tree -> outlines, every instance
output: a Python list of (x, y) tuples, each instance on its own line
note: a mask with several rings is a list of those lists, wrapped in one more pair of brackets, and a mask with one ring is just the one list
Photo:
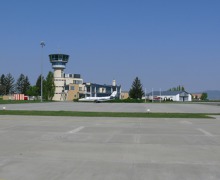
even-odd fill
[(5, 79), (5, 75), (3, 74), (2, 73), (0, 80), (0, 95), (5, 95), (6, 93)]
[[(40, 75), (37, 80), (36, 82), (37, 92), (38, 94), (36, 95), (40, 96), (41, 94), (41, 75)], [(43, 82), (44, 81), (44, 77), (42, 77)]]
[(141, 99), (144, 94), (144, 93), (140, 79), (137, 77), (136, 77), (133, 82), (131, 89), (129, 91), (129, 97), (133, 99)]
[(0, 84), (4, 86), (5, 86), (5, 76), (6, 75), (2, 74), (0, 80)]
[(26, 93), (28, 96), (38, 96), (38, 87), (36, 86), (30, 86)]
[(14, 85), (15, 87), (14, 82), (15, 81), (12, 75), (10, 73), (6, 75), (5, 78), (5, 87), (6, 91), (5, 89), (6, 93), (7, 94), (14, 93)]
[(0, 95), (5, 95), (6, 93), (6, 87), (0, 84)]
[(16, 87), (17, 93), (26, 94), (27, 94), (27, 90), (30, 88), (30, 84), (29, 80), (27, 76), (25, 78), (24, 74), (21, 74), (18, 79), (16, 85)]
[(28, 76), (26, 76), (24, 81), (24, 85), (23, 94), (27, 94), (28, 89), (30, 88), (30, 84)]
[(17, 94), (18, 93), (22, 93), (23, 87), (25, 76), (22, 74), (21, 74), (18, 79), (16, 85)]
[(206, 93), (202, 93), (201, 98), (201, 100), (207, 100), (208, 96), (208, 94)]
[(53, 97), (55, 93), (55, 89), (54, 78), (53, 73), (50, 71), (47, 76), (45, 82), (44, 80), (43, 87), (44, 91), (43, 92), (45, 93), (43, 93), (45, 100), (52, 100)]
[(185, 90), (184, 86), (180, 86), (180, 85), (176, 87), (174, 87), (169, 89), (168, 91), (185, 91)]

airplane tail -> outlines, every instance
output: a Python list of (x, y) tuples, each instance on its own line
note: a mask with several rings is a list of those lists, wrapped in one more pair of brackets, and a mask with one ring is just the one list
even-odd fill
[(109, 96), (113, 98), (116, 97), (117, 93), (117, 91), (115, 91)]

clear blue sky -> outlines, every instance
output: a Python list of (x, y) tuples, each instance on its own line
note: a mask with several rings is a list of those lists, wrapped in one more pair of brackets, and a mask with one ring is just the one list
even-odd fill
[(61, 0), (2, 0), (0, 7), (0, 74), (4, 74), (11, 73), (16, 80), (21, 73), (27, 75), (33, 86), (40, 73), (41, 49), (40, 42), (43, 40), (46, 44), (43, 51), (44, 57), (44, 77), (52, 69), (47, 56), (52, 53), (66, 53), (70, 55), (70, 60), (65, 71), (67, 73), (77, 73), (81, 74), (85, 82), (91, 82), (105, 84), (111, 84), (112, 80), (116, 79), (117, 83), (122, 85), (122, 90), (129, 90), (133, 81), (137, 75), (140, 79), (144, 87), (148, 91), (160, 89), (165, 90), (182, 84), (189, 92), (208, 90), (220, 90), (220, 0)]

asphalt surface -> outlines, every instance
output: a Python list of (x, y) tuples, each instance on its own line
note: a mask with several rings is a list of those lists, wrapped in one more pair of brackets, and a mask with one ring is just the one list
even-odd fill
[(52, 103), (42, 103), (14, 104), (10, 104), (0, 105), (0, 110), (4, 107), (8, 110), (44, 110), (57, 111), (61, 110), (66, 111), (85, 111), (108, 112), (145, 112), (149, 109), (152, 112), (171, 112), (176, 113), (174, 112), (185, 113), (220, 113), (220, 104), (218, 103), (192, 104), (194, 103), (138, 103), (85, 103), (63, 102), (54, 102)]
[[(86, 180), (177, 180), (220, 180), (220, 115), (213, 119), (179, 119), (123, 118), (65, 117), (10, 116), (0, 116), (0, 180), (71, 180), (75, 179)], [(134, 109), (138, 107), (135, 105)]]

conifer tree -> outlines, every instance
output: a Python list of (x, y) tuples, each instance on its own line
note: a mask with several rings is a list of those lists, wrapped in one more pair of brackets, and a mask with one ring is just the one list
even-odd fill
[(141, 99), (144, 94), (143, 88), (140, 80), (138, 77), (136, 77), (133, 82), (132, 86), (129, 92), (129, 97), (133, 99)]
[(5, 85), (5, 90), (6, 94), (9, 94), (14, 93), (14, 86), (15, 88), (14, 81), (15, 81), (13, 75), (12, 77), (11, 73), (8, 73), (5, 77), (5, 81), (4, 79), (5, 83), (4, 81)]
[(21, 74), (18, 79), (16, 85), (16, 87), (17, 93), (26, 94), (27, 94), (27, 92), (30, 87), (30, 83), (28, 77), (23, 74)]
[(5, 95), (6, 93), (5, 79), (5, 75), (3, 74), (2, 73), (0, 80), (0, 95)]

